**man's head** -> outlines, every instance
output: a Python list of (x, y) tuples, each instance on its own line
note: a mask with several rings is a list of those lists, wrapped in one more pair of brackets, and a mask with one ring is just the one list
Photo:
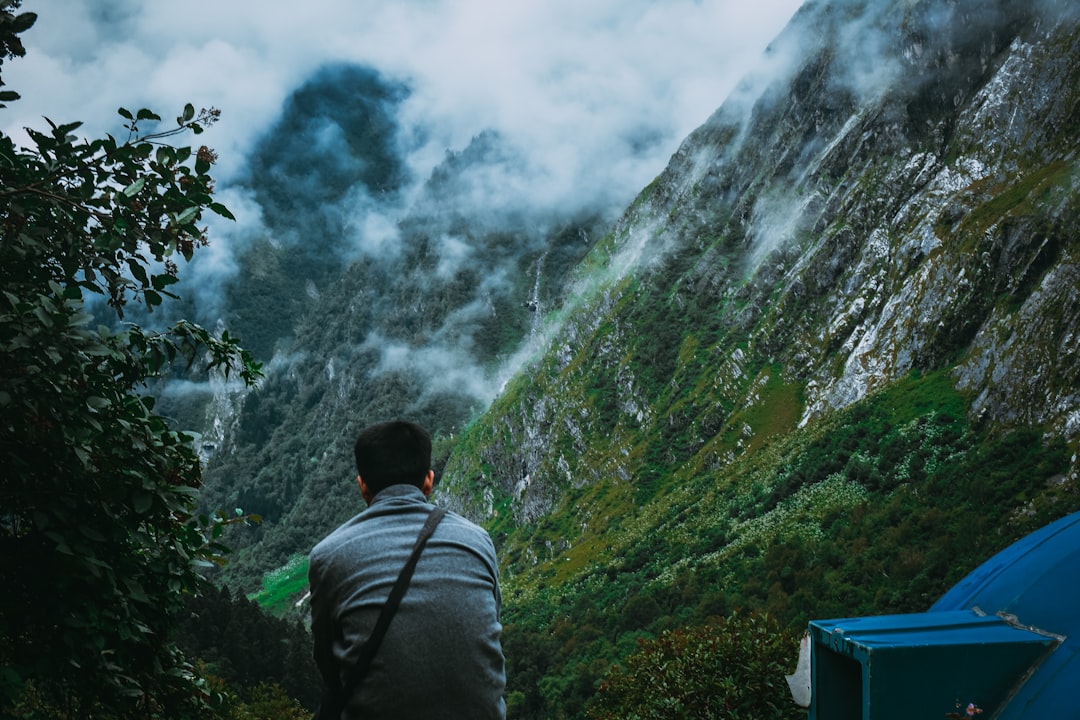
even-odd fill
[(398, 484), (414, 485), (426, 494), (430, 494), (434, 475), (431, 469), (431, 439), (429, 434), (417, 424), (405, 421), (390, 421), (368, 427), (359, 434), (353, 448), (358, 474), (358, 481), (365, 499), (370, 503), (374, 496), (387, 487)]

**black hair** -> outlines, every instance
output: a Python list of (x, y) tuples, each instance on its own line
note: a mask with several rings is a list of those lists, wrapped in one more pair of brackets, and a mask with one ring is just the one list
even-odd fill
[(427, 474), (431, 468), (431, 456), (432, 442), (429, 433), (419, 425), (407, 421), (395, 420), (370, 426), (362, 431), (357, 438), (354, 447), (354, 453), (357, 471), (370, 491), (375, 494), (392, 485), (407, 484), (422, 487)]

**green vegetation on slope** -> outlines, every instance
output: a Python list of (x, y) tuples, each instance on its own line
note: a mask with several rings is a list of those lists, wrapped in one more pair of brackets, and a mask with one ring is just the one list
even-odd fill
[(296, 614), (288, 611), (303, 599), (308, 587), (308, 559), (306, 555), (295, 555), (290, 561), (280, 568), (263, 576), (262, 589), (248, 597), (260, 606), (277, 615)]
[[(1075, 146), (1075, 63), (1063, 62), (1080, 48), (1075, 28), (1065, 52), (1049, 51), (1034, 24), (1015, 53), (1021, 6), (993, 34), (929, 22), (935, 3), (836, 8), (828, 3), (804, 8), (802, 34), (821, 38), (804, 63), (763, 93), (746, 125), (741, 106), (717, 114), (685, 143), (667, 169), (578, 267), (570, 300), (552, 317), (551, 344), (458, 439), (440, 489), (445, 501), (487, 523), (499, 547), (503, 572), (511, 715), (526, 718), (573, 718), (610, 712), (598, 687), (622, 687), (629, 698), (650, 675), (637, 663), (675, 636), (713, 641), (717, 619), (766, 611), (785, 633), (797, 634), (810, 618), (923, 609), (991, 553), (1049, 520), (1079, 507), (1069, 449), (1057, 441), (1076, 388), (1075, 338), (1076, 164), (1057, 161)], [(894, 33), (898, 61), (914, 41), (938, 58), (878, 97), (849, 92), (847, 60), (864, 51), (844, 43), (861, 9)], [(1008, 124), (1021, 135), (996, 137), (994, 100), (1019, 96), (1055, 98), (1054, 105), (1013, 104)], [(978, 73), (971, 53), (955, 65), (943, 59), (978, 36)], [(1008, 61), (1031, 71), (1003, 73), (1004, 90), (981, 85)], [(966, 0), (961, 14), (997, 22)]]
[(805, 717), (805, 711), (788, 700), (784, 675), (789, 673), (790, 647), (797, 642), (795, 634), (783, 632), (769, 616), (734, 614), (696, 629), (667, 631), (654, 639), (639, 639), (638, 649), (626, 659), (624, 666), (615, 669), (600, 685), (598, 695), (588, 714), (596, 720), (620, 720), (631, 717), (641, 720), (673, 720), (685, 718), (724, 718), (728, 720), (797, 720)]
[[(794, 633), (810, 619), (924, 610), (957, 580), (994, 552), (1028, 532), (1080, 506), (1080, 497), (1052, 481), (1069, 463), (1062, 444), (1043, 445), (1036, 431), (1020, 431), (999, 435), (969, 426), (963, 415), (964, 400), (953, 390), (946, 372), (912, 378), (853, 407), (820, 426), (777, 436), (768, 447), (712, 472), (692, 464), (669, 480), (666, 492), (641, 507), (624, 506), (621, 516), (594, 502), (596, 497), (619, 497), (616, 489), (570, 492), (558, 509), (540, 522), (506, 533), (501, 546), (507, 568), (505, 618), (513, 716), (522, 718), (579, 717), (609, 668), (632, 651), (640, 637), (657, 637), (665, 631), (705, 625), (736, 610), (766, 612)], [(609, 520), (595, 530), (579, 515), (583, 507)], [(570, 545), (555, 555), (544, 551), (554, 537)], [(530, 565), (527, 558), (551, 557)], [(797, 648), (791, 647), (792, 669)]]
[[(778, 373), (763, 372), (759, 403), (738, 414), (733, 423), (753, 425), (755, 448), (718, 469), (703, 460), (719, 451), (710, 442), (644, 501), (632, 482), (594, 483), (567, 491), (556, 510), (533, 524), (515, 523), (505, 502), (497, 503), (490, 529), (497, 539), (504, 570), (504, 639), (509, 664), (510, 712), (518, 718), (581, 717), (604, 680), (650, 638), (707, 627), (734, 612), (766, 612), (793, 639), (809, 619), (924, 610), (967, 572), (1013, 540), (1080, 506), (1076, 492), (1054, 481), (1069, 466), (1066, 448), (1059, 443), (1044, 444), (1036, 431), (1024, 430), (1001, 434), (972, 426), (965, 418), (966, 399), (955, 390), (946, 370), (909, 378), (812, 427), (793, 430), (798, 387), (780, 382)], [(303, 590), (302, 562), (268, 578), (258, 601), (286, 612)], [(722, 431), (714, 442), (732, 450), (740, 439)], [(776, 424), (766, 443), (758, 433)], [(792, 640), (789, 658), (793, 668), (797, 646)]]

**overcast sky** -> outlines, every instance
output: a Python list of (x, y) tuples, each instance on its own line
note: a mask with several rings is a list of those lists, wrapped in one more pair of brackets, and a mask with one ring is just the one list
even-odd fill
[[(609, 165), (613, 183), (628, 182), (640, 188), (659, 172), (684, 136), (708, 117), (800, 5), (802, 0), (664, 0), (404, 0), (307, 0), (303, 3), (263, 0), (25, 0), (22, 9), (39, 13), (38, 24), (24, 36), (28, 56), (4, 63), (4, 81), (24, 97), (2, 113), (4, 131), (17, 135), (24, 124), (41, 128), (43, 115), (59, 122), (84, 120), (87, 134), (117, 129), (116, 107), (149, 106), (169, 120), (187, 102), (222, 109), (222, 121), (205, 139), (222, 157), (216, 175), (223, 182), (239, 170), (255, 138), (276, 120), (284, 99), (321, 64), (338, 60), (369, 64), (414, 88), (405, 112), (433, 133), (427, 156), (414, 157), (414, 163), (437, 162), (446, 149), (459, 150), (482, 129), (495, 127), (573, 177), (596, 172), (596, 164)], [(660, 137), (656, 153), (644, 166), (620, 167), (610, 138), (630, 135)]]
[[(28, 55), (3, 63), (3, 80), (23, 97), (0, 112), (0, 128), (25, 144), (24, 125), (44, 129), (43, 115), (56, 122), (84, 121), (83, 135), (96, 138), (106, 131), (124, 139), (116, 108), (152, 108), (171, 126), (185, 103), (221, 109), (221, 121), (206, 134), (180, 142), (206, 143), (218, 151), (217, 196), (239, 219), (235, 224), (209, 218), (211, 242), (182, 275), (205, 325), (222, 315), (226, 281), (239, 273), (241, 252), (249, 239), (264, 236), (263, 210), (242, 182), (249, 155), (275, 123), (288, 96), (328, 62), (369, 65), (410, 90), (397, 116), (407, 137), (428, 139), (406, 158), (416, 182), (423, 182), (448, 151), (462, 151), (479, 132), (497, 130), (517, 159), (478, 194), (475, 208), (455, 208), (463, 213), (505, 206), (564, 215), (585, 207), (614, 217), (662, 170), (683, 139), (713, 113), (796, 11), (802, 0), (440, 0), (27, 0), (21, 9), (39, 13), (38, 24), (22, 36)], [(395, 249), (397, 217), (409, 207), (407, 198), (382, 206), (353, 199), (335, 211), (357, 214), (355, 236), (332, 242), (376, 258)], [(456, 358), (455, 380), (475, 376), (485, 398), (498, 387), (468, 353), (444, 346), (439, 357)], [(445, 238), (444, 251), (460, 246)]]
[[(614, 217), (662, 170), (681, 141), (716, 110), (798, 8), (800, 0), (410, 0), (24, 0), (22, 10), (39, 13), (37, 24), (23, 36), (27, 56), (3, 63), (3, 82), (23, 97), (0, 112), (0, 128), (25, 144), (24, 125), (44, 129), (43, 115), (56, 122), (84, 121), (83, 136), (124, 135), (116, 108), (152, 108), (170, 128), (185, 103), (221, 109), (221, 121), (206, 134), (179, 142), (210, 145), (219, 154), (217, 196), (239, 219), (235, 224), (207, 215), (211, 242), (182, 277), (191, 280), (204, 323), (221, 311), (221, 287), (239, 272), (238, 256), (248, 240), (266, 235), (263, 210), (241, 182), (249, 153), (277, 120), (287, 97), (327, 63), (367, 64), (411, 90), (397, 117), (408, 136), (427, 138), (406, 160), (419, 184), (449, 151), (462, 151), (479, 132), (496, 129), (521, 158), (510, 175), (499, 176), (476, 198), (477, 208), (526, 206), (533, 211), (571, 213), (584, 207)], [(340, 211), (359, 215), (356, 236), (334, 242), (354, 253), (381, 254), (395, 248), (396, 220), (408, 205), (380, 206), (356, 202)]]

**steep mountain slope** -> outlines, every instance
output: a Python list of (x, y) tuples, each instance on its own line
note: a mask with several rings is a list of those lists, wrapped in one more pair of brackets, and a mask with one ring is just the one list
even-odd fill
[[(753, 386), (775, 377), (797, 386), (802, 406), (790, 419), (801, 425), (915, 372), (950, 369), (958, 389), (970, 395), (973, 416), (1002, 425), (1040, 424), (1074, 441), (1080, 429), (1076, 231), (1080, 72), (1073, 19), (1043, 21), (1009, 2), (992, 7), (945, 4), (951, 23), (919, 2), (900, 9), (854, 3), (810, 4), (773, 47), (800, 60), (766, 85), (749, 111), (735, 97), (684, 143), (664, 173), (637, 199), (581, 278), (610, 275), (563, 327), (514, 415), (482, 420), (512, 428), (484, 449), (500, 468), (523, 460), (512, 473), (498, 473), (501, 492), (515, 496), (514, 510), (525, 520), (547, 512), (562, 491), (562, 479), (637, 473), (633, 454), (600, 472), (580, 454), (590, 439), (624, 431), (641, 437), (680, 422), (689, 442), (703, 446), (754, 393)], [(869, 62), (894, 82), (862, 89), (850, 68)], [(447, 500), (468, 492), (468, 471), (455, 463), (446, 473), (454, 488)], [(868, 34), (882, 41), (877, 59), (862, 56)], [(585, 382), (606, 378), (612, 391), (591, 394)], [(708, 393), (687, 385), (708, 376)], [(684, 408), (679, 401), (692, 389), (694, 401)]]
[(548, 317), (551, 343), (460, 438), (443, 473), (438, 500), (490, 526), (504, 562), (514, 709), (519, 717), (580, 716), (606, 661), (627, 652), (634, 636), (744, 607), (768, 610), (796, 628), (812, 617), (923, 609), (964, 572), (1015, 537), (1079, 506), (1076, 453), (1080, 439), (1080, 28), (1075, 4), (925, 0), (901, 3), (845, 1), (807, 3), (773, 45), (762, 67), (683, 146), (578, 269), (563, 311)]
[[(523, 216), (508, 205), (478, 216), (462, 209), (516, 160), (514, 150), (489, 133), (447, 158), (400, 221), (401, 252), (387, 259), (362, 254), (343, 277), (316, 285), (264, 388), (246, 399), (235, 428), (210, 464), (207, 507), (238, 507), (267, 515), (267, 523), (231, 540), (240, 547), (231, 578), (251, 590), (262, 573), (306, 549), (357, 506), (348, 462), (350, 437), (361, 424), (393, 414), (414, 416), (440, 432), (438, 500), (490, 527), (502, 557), (511, 714), (518, 718), (581, 717), (607, 667), (634, 650), (638, 638), (740, 609), (765, 610), (796, 631), (810, 618), (925, 609), (956, 579), (1008, 542), (1080, 505), (1077, 453), (1080, 447), (1080, 12), (1072, 1), (810, 0), (773, 44), (760, 67), (683, 146), (598, 243), (603, 216)], [(521, 366), (496, 395), (489, 381)]]

